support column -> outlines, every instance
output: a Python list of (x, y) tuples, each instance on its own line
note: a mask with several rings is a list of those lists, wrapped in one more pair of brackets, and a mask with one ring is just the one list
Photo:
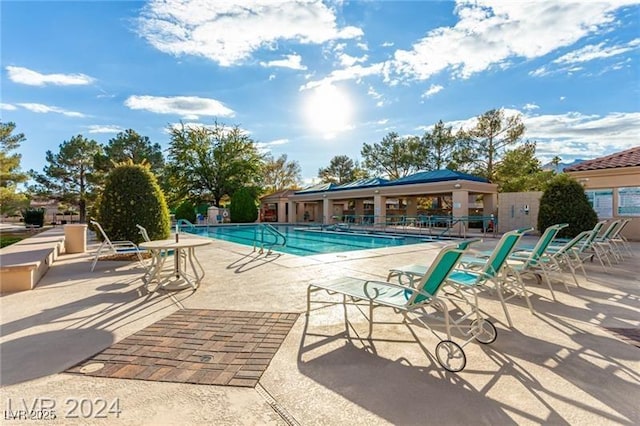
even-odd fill
[[(452, 193), (452, 198), (453, 206), (452, 213), (454, 217), (468, 216), (469, 212), (468, 203), (469, 196), (468, 191), (464, 190), (457, 190)], [(458, 233), (459, 236), (462, 236), (462, 223), (457, 223), (454, 227), (453, 231)], [(467, 226), (467, 224), (464, 225)]]
[(296, 223), (300, 220), (298, 220), (297, 207), (298, 203), (294, 201), (288, 201), (288, 218), (287, 222), (290, 223)]
[(277, 221), (280, 223), (285, 223), (287, 222), (286, 217), (286, 202), (284, 201), (278, 201), (277, 214)]
[(363, 219), (364, 211), (364, 200), (362, 199), (356, 199), (355, 202), (354, 214), (356, 215), (355, 222), (356, 223), (362, 223)]
[(376, 224), (386, 225), (386, 201), (387, 197), (376, 194), (374, 197), (374, 220)]
[(418, 209), (417, 208), (417, 197), (407, 197), (406, 200), (407, 205), (406, 214), (409, 217), (416, 217)]
[(483, 194), (483, 216), (489, 216), (497, 213), (497, 194)]
[(333, 223), (332, 220), (332, 203), (330, 199), (325, 198), (323, 199), (322, 218), (322, 223), (324, 224), (328, 224)]
[(486, 223), (487, 228), (494, 231), (497, 231), (496, 223), (498, 212), (498, 198), (497, 194), (483, 194), (483, 216), (493, 216), (493, 221)]

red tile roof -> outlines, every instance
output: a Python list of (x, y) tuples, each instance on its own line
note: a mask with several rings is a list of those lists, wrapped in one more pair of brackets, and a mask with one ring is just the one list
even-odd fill
[(623, 151), (606, 156), (586, 161), (564, 169), (565, 172), (571, 172), (604, 169), (629, 167), (640, 166), (640, 146), (637, 146), (624, 151)]

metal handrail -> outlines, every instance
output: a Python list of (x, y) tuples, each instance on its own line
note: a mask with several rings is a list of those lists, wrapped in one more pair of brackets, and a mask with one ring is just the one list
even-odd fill
[(176, 230), (179, 231), (182, 224), (183, 225), (188, 226), (188, 229), (191, 230), (195, 229), (195, 225), (189, 221), (185, 219), (179, 219), (176, 224)]
[[(276, 229), (276, 228), (269, 224), (260, 224), (260, 226), (254, 229), (254, 241), (253, 250), (255, 251), (257, 247), (257, 243), (260, 242), (260, 248), (259, 252), (261, 255), (264, 251), (265, 247), (268, 249), (267, 254), (271, 254), (271, 250), (274, 246), (278, 245), (285, 246), (287, 242), (286, 236)], [(275, 237), (275, 239), (273, 242), (265, 244), (265, 231), (268, 231), (269, 234)], [(282, 238), (282, 242), (280, 245), (278, 242), (278, 238)], [(258, 240), (258, 230), (260, 230), (260, 240)]]
[(345, 225), (350, 228), (365, 227), (369, 227), (385, 231), (390, 227), (395, 230), (399, 228), (404, 231), (411, 230), (416, 233), (421, 234), (425, 233), (433, 237), (442, 237), (446, 235), (451, 235), (452, 229), (455, 225), (459, 225), (459, 230), (460, 236), (466, 236), (467, 232), (471, 227), (470, 222), (480, 222), (483, 234), (493, 233), (494, 235), (497, 231), (497, 219), (494, 215), (484, 216), (479, 215), (467, 216), (437, 215), (431, 215), (421, 214), (413, 216), (405, 215), (375, 215), (365, 214), (361, 215), (345, 214), (341, 215), (332, 216), (330, 222), (322, 225), (323, 228), (334, 227), (337, 225)]

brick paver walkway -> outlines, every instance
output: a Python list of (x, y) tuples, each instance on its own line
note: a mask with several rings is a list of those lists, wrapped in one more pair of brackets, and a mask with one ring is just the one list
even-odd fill
[(255, 387), (258, 381), (298, 317), (298, 313), (277, 313), (187, 309), (178, 311), (117, 343), (68, 370), (68, 372), (102, 377), (121, 378), (201, 384)]

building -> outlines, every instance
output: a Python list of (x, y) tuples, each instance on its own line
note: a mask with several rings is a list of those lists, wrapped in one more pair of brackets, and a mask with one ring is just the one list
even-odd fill
[(591, 160), (585, 161), (579, 164), (565, 168), (564, 172), (570, 175), (583, 185), (586, 193), (600, 219), (632, 218), (622, 233), (627, 239), (640, 240), (640, 145), (627, 150)]
[(262, 221), (274, 220), (281, 223), (315, 222), (325, 224), (340, 222), (351, 222), (361, 224), (384, 224), (402, 219), (423, 220), (419, 217), (448, 216), (463, 218), (471, 215), (488, 216), (496, 213), (497, 201), (497, 185), (489, 183), (486, 179), (459, 172), (444, 169), (418, 173), (391, 181), (380, 178), (368, 178), (340, 185), (323, 183), (301, 190), (293, 190), (281, 191), (261, 198)]

